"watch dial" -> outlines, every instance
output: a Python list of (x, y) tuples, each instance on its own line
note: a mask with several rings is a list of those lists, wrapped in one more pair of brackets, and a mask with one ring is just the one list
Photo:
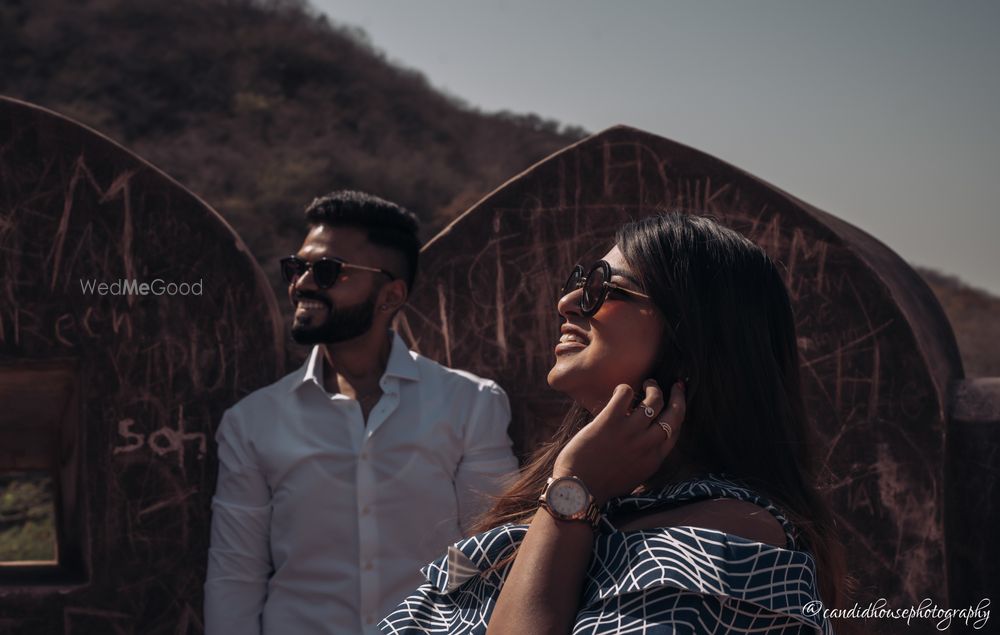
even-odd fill
[(585, 510), (587, 503), (587, 493), (580, 484), (572, 480), (564, 480), (553, 484), (550, 488), (547, 497), (550, 506), (561, 515), (570, 516)]

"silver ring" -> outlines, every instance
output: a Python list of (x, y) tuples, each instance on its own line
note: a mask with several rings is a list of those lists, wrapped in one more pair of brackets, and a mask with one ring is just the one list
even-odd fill
[(672, 428), (671, 424), (665, 421), (659, 421), (658, 424), (665, 432), (668, 440), (672, 437)]
[(644, 405), (644, 414), (649, 418), (653, 418), (655, 415), (655, 410), (651, 407), (647, 405)]

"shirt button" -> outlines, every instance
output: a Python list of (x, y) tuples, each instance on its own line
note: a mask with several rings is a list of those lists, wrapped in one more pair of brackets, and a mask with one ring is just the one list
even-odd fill
[(366, 562), (364, 566), (365, 570), (372, 570), (373, 568), (373, 564), (370, 560)]
[(368, 460), (368, 454), (367, 452), (363, 452), (361, 455), (361, 459), (364, 460)]
[(374, 623), (374, 618), (373, 616), (369, 614), (366, 618), (366, 623), (370, 625)]
[(369, 506), (364, 506), (362, 510), (362, 514), (365, 515), (369, 514), (370, 513), (370, 509)]

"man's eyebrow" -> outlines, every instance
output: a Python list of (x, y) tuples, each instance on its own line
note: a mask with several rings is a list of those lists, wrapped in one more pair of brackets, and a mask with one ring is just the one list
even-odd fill
[(611, 270), (612, 276), (619, 276), (631, 282), (641, 289), (642, 285), (635, 277), (628, 273), (612, 268)]

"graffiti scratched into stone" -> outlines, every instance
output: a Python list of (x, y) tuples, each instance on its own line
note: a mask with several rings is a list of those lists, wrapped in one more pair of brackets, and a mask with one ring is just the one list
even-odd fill
[[(217, 468), (212, 440), (223, 410), (251, 391), (274, 380), (285, 371), (281, 318), (267, 280), (237, 236), (213, 210), (152, 166), (98, 134), (50, 112), (12, 100), (0, 100), (0, 364), (7, 372), (52, 360), (74, 370), (76, 443), (53, 448), (49, 454), (60, 456), (61, 518), (80, 524), (82, 569), (72, 585), (17, 588), (15, 571), (7, 567), (0, 597), (0, 628), (35, 633), (188, 633), (202, 630), (199, 612), (208, 542), (210, 500)], [(203, 281), (203, 294), (101, 293), (100, 282), (120, 291), (114, 282), (129, 281), (179, 283)]]
[(547, 158), (491, 194), (433, 240), (424, 250), (421, 279), (399, 324), (420, 352), (497, 380), (512, 396), (512, 437), (522, 454), (546, 439), (569, 405), (545, 383), (560, 323), (555, 308), (557, 287), (574, 264), (594, 260), (610, 247), (615, 229), (626, 220), (667, 209), (711, 216), (760, 244), (781, 267), (795, 309), (807, 403), (821, 431), (839, 526), (847, 542), (851, 568), (866, 589), (903, 606), (903, 598), (941, 597), (944, 554), (942, 535), (945, 387), (948, 378), (960, 376), (961, 368), (950, 327), (927, 288), (904, 262), (871, 237), (730, 165), (688, 147), (631, 128), (617, 127), (593, 136)]
[(118, 432), (121, 444), (113, 448), (113, 454), (130, 453), (146, 448), (154, 454), (161, 457), (172, 454), (176, 454), (178, 464), (183, 470), (184, 466), (186, 445), (193, 444), (197, 451), (197, 460), (203, 460), (207, 452), (207, 439), (204, 432), (186, 432), (182, 407), (175, 426), (162, 426), (148, 435), (136, 431), (137, 424), (135, 420), (130, 418), (124, 419), (118, 422)]
[[(19, 102), (0, 101), (0, 364), (69, 357), (80, 367), (80, 424), (86, 450), (75, 474), (90, 527), (88, 582), (68, 591), (0, 594), (0, 614), (29, 632), (185, 632), (203, 629), (198, 615), (216, 463), (210, 439), (222, 412), (240, 397), (284, 373), (281, 320), (265, 279), (238, 239), (213, 211), (161, 173), (96, 133), (46, 111)], [(570, 266), (604, 254), (620, 222), (667, 208), (710, 215), (759, 243), (783, 268), (796, 313), (807, 405), (822, 434), (837, 516), (861, 590), (897, 606), (942, 593), (945, 385), (962, 373), (953, 337), (940, 308), (909, 267), (872, 237), (730, 165), (690, 148), (629, 128), (618, 126), (556, 153), (491, 194), (429, 243), (422, 254), (421, 278), (396, 326), (414, 348), (440, 361), (498, 380), (512, 398), (514, 444), (522, 454), (545, 439), (569, 404), (544, 383), (558, 331), (556, 292)], [(81, 295), (80, 278), (205, 279), (205, 296), (164, 298)], [(986, 389), (969, 390), (968, 404), (986, 403)], [(908, 633), (934, 632), (914, 623)]]

